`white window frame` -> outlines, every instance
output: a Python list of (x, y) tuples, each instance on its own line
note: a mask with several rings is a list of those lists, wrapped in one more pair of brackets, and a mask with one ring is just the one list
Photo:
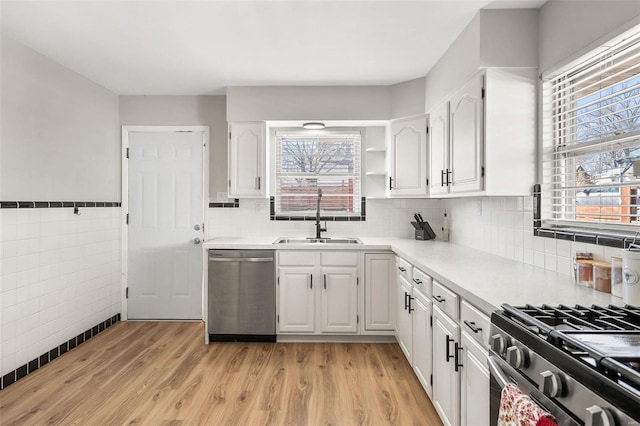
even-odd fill
[[(357, 151), (358, 161), (358, 171), (353, 176), (357, 177), (357, 181), (358, 188), (354, 193), (354, 212), (348, 212), (326, 211), (321, 208), (321, 214), (324, 221), (326, 217), (361, 217), (361, 199), (364, 193), (363, 170), (364, 172), (363, 157), (363, 151), (365, 144), (365, 131), (361, 128), (353, 128), (349, 127), (332, 129), (331, 128), (318, 131), (306, 130), (298, 128), (280, 127), (271, 127), (269, 133), (271, 152), (271, 157), (270, 166), (272, 179), (271, 180), (271, 193), (274, 198), (275, 217), (303, 217), (307, 218), (315, 215), (315, 209), (296, 211), (279, 211), (278, 192), (278, 181), (279, 177), (278, 173), (277, 158), (278, 143), (277, 136), (280, 133), (312, 133), (333, 134), (358, 133), (360, 136), (360, 145)], [(324, 197), (329, 194), (323, 194)]]
[[(558, 121), (569, 126), (575, 125), (575, 116), (563, 113), (574, 105), (568, 96), (565, 102), (559, 103), (559, 110), (553, 103), (553, 95), (557, 94), (563, 80), (588, 65), (598, 61), (605, 62), (615, 60), (616, 56), (621, 50), (628, 52), (631, 45), (634, 55), (640, 56), (640, 25), (606, 42), (601, 42), (589, 52), (563, 66), (542, 74), (542, 148), (541, 157), (542, 203), (542, 227), (559, 226), (634, 231), (640, 229), (639, 222), (626, 223), (576, 219), (575, 193), (584, 193), (583, 189), (573, 190), (568, 188), (581, 186), (576, 180), (575, 166), (571, 166), (573, 156), (584, 154), (594, 155), (598, 152), (606, 152), (611, 151), (620, 144), (631, 143), (634, 148), (640, 148), (640, 131), (577, 144), (571, 131), (562, 135), (563, 126), (558, 126)], [(633, 182), (622, 183), (597, 181), (595, 191), (628, 186), (640, 187), (640, 178), (636, 178)], [(572, 185), (566, 178), (574, 180)]]

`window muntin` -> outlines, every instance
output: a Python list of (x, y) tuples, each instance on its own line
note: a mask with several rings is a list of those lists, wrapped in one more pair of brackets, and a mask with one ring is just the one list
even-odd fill
[(640, 37), (636, 36), (625, 40), (588, 61), (582, 63), (544, 83), (543, 97), (545, 108), (543, 166), (543, 217), (548, 222), (570, 222), (580, 224), (597, 224), (636, 225), (640, 223), (638, 192), (640, 185)]
[(275, 214), (280, 215), (311, 214), (316, 212), (318, 187), (322, 189), (321, 209), (322, 215), (360, 215), (361, 174), (361, 132), (349, 132), (315, 131), (313, 132), (276, 132), (275, 139), (276, 159), (275, 184)]

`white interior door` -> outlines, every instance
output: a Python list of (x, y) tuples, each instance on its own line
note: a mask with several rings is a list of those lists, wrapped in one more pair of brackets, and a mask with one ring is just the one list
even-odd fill
[(202, 319), (202, 248), (197, 239), (203, 240), (203, 132), (143, 131), (129, 132), (128, 245), (128, 319)]

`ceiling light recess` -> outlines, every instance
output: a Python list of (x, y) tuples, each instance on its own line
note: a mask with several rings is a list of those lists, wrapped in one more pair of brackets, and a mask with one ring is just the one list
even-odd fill
[(303, 123), (302, 127), (305, 129), (314, 130), (318, 130), (323, 129), (325, 128), (325, 124), (320, 122), (306, 122), (308, 123)]

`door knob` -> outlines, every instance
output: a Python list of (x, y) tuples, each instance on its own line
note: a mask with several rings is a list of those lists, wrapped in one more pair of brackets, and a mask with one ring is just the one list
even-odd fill
[(199, 231), (200, 230), (200, 226), (201, 225), (198, 224), (194, 225), (194, 229), (195, 231)]
[(201, 239), (196, 237), (193, 241), (196, 245), (201, 243)]

